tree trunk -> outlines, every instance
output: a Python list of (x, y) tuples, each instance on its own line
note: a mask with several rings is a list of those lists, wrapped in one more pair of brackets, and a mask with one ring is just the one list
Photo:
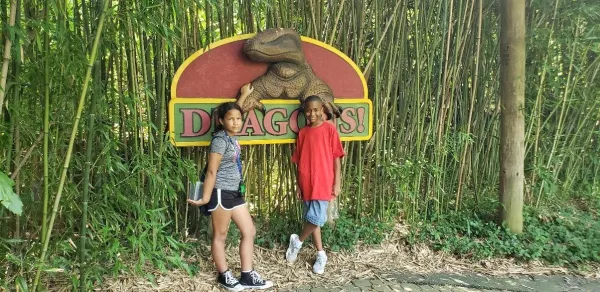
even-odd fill
[(500, 55), (501, 62), (500, 71), (501, 118), (500, 149), (500, 218), (513, 233), (521, 233), (523, 229), (523, 218), (522, 213), (523, 207), (524, 171), (524, 100), (525, 72), (525, 0), (503, 0), (501, 4)]

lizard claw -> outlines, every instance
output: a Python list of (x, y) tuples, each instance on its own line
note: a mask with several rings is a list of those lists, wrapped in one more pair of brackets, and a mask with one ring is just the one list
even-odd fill
[(256, 109), (257, 109), (264, 115), (262, 116), (266, 115), (266, 108), (264, 104), (260, 102), (256, 102), (257, 104)]
[(328, 118), (328, 119), (332, 119), (335, 115), (335, 118), (339, 118), (341, 114), (342, 110), (342, 108), (341, 107), (336, 105), (332, 102), (328, 102), (325, 106), (326, 110), (326, 114)]
[(242, 109), (243, 113), (246, 113), (255, 109), (257, 109), (264, 114), (266, 114), (266, 108), (260, 101), (260, 94), (255, 91), (254, 92), (254, 88), (248, 85), (246, 85), (241, 89), (246, 93), (242, 93), (238, 98), (236, 102)]

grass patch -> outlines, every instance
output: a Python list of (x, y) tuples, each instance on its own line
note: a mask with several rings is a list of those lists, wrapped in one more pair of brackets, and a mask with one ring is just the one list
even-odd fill
[(562, 265), (573, 267), (578, 265), (600, 261), (600, 222), (596, 214), (571, 208), (550, 212), (536, 211), (530, 208), (526, 208), (524, 214), (524, 234), (517, 235), (509, 232), (504, 226), (500, 226), (489, 220), (489, 214), (494, 214), (493, 210), (476, 214), (463, 212), (453, 213), (436, 216), (429, 224), (418, 224), (412, 227), (408, 239), (409, 244), (424, 243), (439, 251), (444, 251), (465, 258), (481, 259), (495, 257), (512, 257), (520, 261), (541, 260), (549, 264)]
[[(374, 218), (364, 217), (357, 219), (342, 212), (334, 225), (330, 225), (326, 224), (322, 229), (322, 237), (324, 246), (334, 251), (347, 250), (353, 250), (357, 244), (362, 243), (372, 245), (379, 244), (385, 239), (385, 235), (392, 231), (393, 224), (388, 221), (381, 221)], [(255, 241), (257, 245), (269, 248), (274, 248), (279, 245), (287, 246), (290, 234), (300, 232), (302, 228), (302, 224), (290, 219), (285, 218), (280, 215), (272, 215), (271, 219), (257, 219), (256, 223), (257, 233)]]

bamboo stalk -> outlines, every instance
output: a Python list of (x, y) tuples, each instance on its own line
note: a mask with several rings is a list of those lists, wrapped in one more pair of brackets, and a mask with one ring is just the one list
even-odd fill
[(344, 6), (346, 0), (341, 0), (341, 2), (338, 9), (338, 12), (335, 19), (329, 42), (327, 42), (331, 45), (333, 44), (333, 40), (336, 33), (336, 30), (338, 26), (340, 17), (343, 10)]
[[(49, 162), (48, 160), (49, 136), (50, 95), (50, 71), (49, 58), (44, 58), (44, 85), (45, 89), (44, 96), (44, 124), (43, 135), (44, 139), (43, 152), (44, 158), (43, 165), (44, 169), (43, 172), (44, 180), (43, 185), (44, 189), (42, 210), (43, 214), (42, 219), (42, 238), (45, 238), (47, 233), (47, 219), (49, 195)], [(45, 29), (44, 36), (44, 49), (46, 56), (50, 56), (49, 39), (49, 31)], [(45, 23), (49, 22), (48, 0), (44, 4)]]
[(86, 0), (81, 0), (82, 25), (83, 27), (83, 38), (85, 42), (84, 47), (86, 50), (89, 49), (90, 33), (89, 23), (90, 25), (89, 9), (86, 4)]
[[(10, 61), (11, 57), (11, 53), (12, 41), (10, 37), (11, 34), (7, 33), (4, 35), (6, 35), (1, 73), (0, 82), (0, 120), (2, 119), (5, 105), (4, 106), (5, 99), (7, 78), (8, 76), (8, 68)], [(17, 5), (17, 0), (10, 0), (10, 10), (9, 25), (9, 29), (14, 29), (16, 15)]]
[[(575, 50), (577, 46), (577, 41), (580, 33), (579, 26), (580, 20), (578, 17), (577, 24), (575, 27), (575, 41), (572, 46), (571, 55), (571, 59), (568, 71), (568, 74), (563, 96), (560, 115), (559, 118), (555, 137), (554, 137), (552, 146), (546, 166), (546, 168), (549, 168), (552, 162), (553, 157), (556, 151), (556, 146), (562, 130), (566, 108), (567, 97), (569, 93), (571, 77), (573, 71)], [(542, 181), (542, 185), (540, 186), (540, 190), (537, 197), (536, 203), (536, 207), (540, 207), (539, 206), (545, 183), (545, 181)]]
[[(555, 0), (553, 19), (551, 26), (547, 44), (546, 49), (547, 56), (544, 59), (544, 63), (542, 67), (542, 71), (534, 108), (532, 115), (536, 122), (530, 122), (530, 127), (527, 132), (526, 139), (526, 143), (528, 142), (530, 137), (533, 126), (535, 123), (537, 125), (536, 132), (534, 140), (533, 152), (533, 165), (536, 166), (538, 165), (539, 136), (541, 131), (541, 119), (542, 115), (541, 110), (542, 105), (544, 96), (543, 95), (544, 86), (549, 58), (549, 51), (552, 43), (556, 18), (558, 10), (559, 4), (559, 0)], [(533, 172), (531, 178), (531, 185), (536, 185), (536, 174), (537, 173)], [(529, 151), (529, 149), (526, 149), (526, 156)]]
[[(446, 42), (446, 48), (444, 58), (445, 58), (444, 65), (442, 88), (441, 105), (438, 120), (438, 143), (440, 143), (443, 141), (442, 137), (446, 108), (446, 103), (448, 92), (449, 64), (450, 49), (451, 45), (452, 27), (453, 29), (452, 22), (454, 21), (453, 16), (453, 11), (454, 1), (450, 1), (450, 5), (449, 10), (450, 12), (448, 22), (448, 30)], [(439, 148), (442, 144), (438, 144)]]
[[(96, 117), (96, 104), (101, 95), (96, 93), (92, 98), (89, 110), (86, 145), (85, 164), (83, 181), (82, 204), (82, 211), (80, 235), (79, 256), (79, 268), (80, 272), (79, 283), (79, 291), (86, 291), (86, 267), (87, 263), (86, 258), (87, 224), (89, 197), (89, 182), (91, 166), (93, 146), (94, 146), (95, 132), (94, 125)], [(95, 80), (98, 80), (100, 66), (99, 62), (96, 62), (95, 71)]]
[(377, 52), (383, 40), (386, 35), (388, 29), (394, 19), (398, 8), (403, 2), (404, 1), (398, 1), (390, 17), (387, 22), (384, 30), (381, 35), (379, 39), (376, 47), (375, 47), (373, 52), (362, 73), (365, 77), (365, 79), (369, 80), (369, 75), (370, 69), (372, 65)]
[(64, 164), (60, 182), (55, 200), (54, 205), (48, 226), (47, 236), (43, 238), (43, 248), (40, 256), (35, 279), (33, 284), (34, 292), (38, 290), (41, 273), (47, 252), (49, 243), (60, 202), (71, 158), (73, 147), (77, 133), (79, 123), (83, 109), (90, 79), (91, 79), (91, 71), (95, 61), (106, 13), (107, 8), (110, 1), (105, 1), (101, 12), (98, 26), (87, 69), (80, 98), (74, 123)]
[[(477, 45), (475, 61), (475, 71), (473, 81), (472, 83), (471, 96), (469, 115), (467, 123), (467, 135), (471, 135), (471, 131), (473, 112), (477, 92), (477, 88), (479, 76), (479, 60), (481, 48), (481, 33), (482, 29), (483, 7), (482, 0), (478, 0), (478, 22)], [(469, 143), (465, 141), (465, 145), (461, 157), (461, 161), (459, 173), (458, 178), (459, 178), (458, 187), (456, 198), (456, 206), (455, 211), (459, 211), (458, 210), (460, 203), (462, 187), (463, 175), (467, 153), (469, 149)]]
[[(43, 136), (43, 133), (39, 135), (38, 136), (35, 141), (26, 152), (22, 159), (20, 157), (18, 163), (15, 157), (15, 162), (16, 166), (12, 173), (10, 177), (13, 180), (15, 180), (19, 174), (22, 168), (30, 157), (38, 143), (42, 140)], [(16, 151), (19, 152), (21, 151)]]
[[(21, 158), (19, 154), (21, 151), (21, 138), (22, 140), (21, 131), (21, 127), (19, 123), (16, 123), (14, 133), (15, 152), (16, 154), (14, 160), (15, 164), (18, 166), (23, 163)], [(21, 193), (21, 185), (22, 181), (18, 171), (16, 171), (13, 175), (15, 183), (15, 194), (20, 197)], [(14, 239), (18, 239), (21, 237), (20, 234), (21, 227), (20, 226), (20, 216), (15, 216), (14, 236), (13, 234)], [(14, 102), (19, 102), (18, 100)]]

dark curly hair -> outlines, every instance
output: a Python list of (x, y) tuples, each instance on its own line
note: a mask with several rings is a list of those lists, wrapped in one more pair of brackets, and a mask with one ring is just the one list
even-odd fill
[(224, 129), (219, 120), (224, 119), (226, 114), (231, 110), (237, 110), (242, 114), (244, 113), (243, 112), (241, 108), (237, 103), (233, 102), (226, 102), (221, 104), (214, 110), (213, 115), (215, 124), (215, 128), (213, 134), (214, 135), (218, 132), (223, 130)]

